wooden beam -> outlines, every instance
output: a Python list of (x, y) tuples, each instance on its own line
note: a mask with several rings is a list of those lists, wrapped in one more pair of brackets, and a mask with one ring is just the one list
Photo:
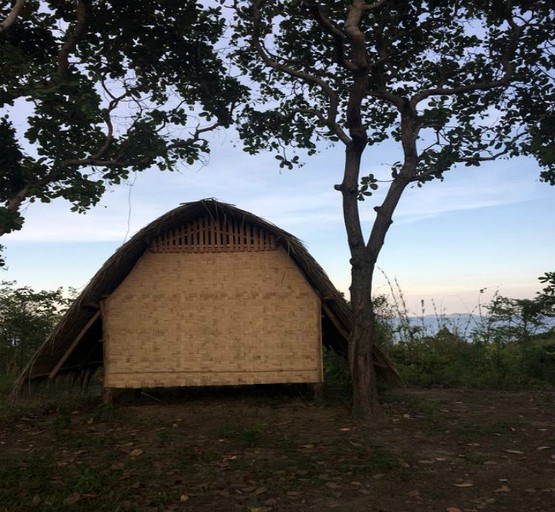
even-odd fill
[(82, 303), (81, 307), (84, 309), (88, 309), (97, 310), (100, 308), (99, 304), (91, 301), (86, 302)]
[(69, 347), (52, 370), (47, 377), (52, 380), (57, 374), (64, 363), (91, 326), (100, 316), (102, 312), (97, 311), (85, 325), (78, 334), (73, 341)]
[(349, 334), (342, 325), (338, 318), (333, 313), (329, 307), (323, 299), (322, 301), (322, 307), (324, 312), (330, 319), (337, 329), (340, 334), (344, 337), (348, 344), (349, 338)]

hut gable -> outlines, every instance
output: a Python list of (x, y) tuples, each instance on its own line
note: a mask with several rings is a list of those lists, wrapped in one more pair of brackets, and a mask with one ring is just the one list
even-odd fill
[(241, 219), (226, 217), (215, 218), (211, 216), (205, 215), (192, 220), (188, 223), (174, 228), (158, 236), (150, 248), (154, 252), (163, 252), (167, 253), (178, 252), (244, 252), (273, 250), (277, 249), (276, 239), (268, 230), (254, 225)]
[(288, 382), (320, 382), (322, 378), (320, 299), (284, 249), (253, 252), (185, 252), (159, 253), (147, 251), (122, 283), (104, 302), (103, 311), (104, 331), (104, 378), (106, 387), (151, 387), (273, 383)]
[[(123, 387), (232, 384), (268, 382), (320, 382), (322, 378), (321, 342), (345, 354), (352, 315), (344, 299), (298, 239), (268, 222), (233, 206), (210, 199), (182, 205), (149, 224), (116, 251), (97, 273), (73, 304), (50, 336), (37, 351), (16, 381), (13, 397), (18, 397), (33, 382), (47, 381), (68, 373), (89, 377), (100, 366), (104, 365), (105, 386)], [(378, 347), (375, 352), (377, 369), (383, 374), (395, 375), (395, 369)]]

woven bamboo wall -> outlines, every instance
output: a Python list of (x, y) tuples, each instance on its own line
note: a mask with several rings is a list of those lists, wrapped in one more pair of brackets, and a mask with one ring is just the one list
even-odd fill
[(299, 382), (322, 382), (322, 375), (320, 299), (284, 250), (280, 249), (259, 252), (165, 253), (147, 252), (120, 286), (104, 303), (105, 387), (155, 387)]

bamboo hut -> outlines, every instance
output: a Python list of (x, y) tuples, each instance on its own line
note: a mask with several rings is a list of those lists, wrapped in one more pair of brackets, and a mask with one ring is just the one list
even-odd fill
[[(16, 381), (14, 392), (16, 397), (32, 389), (34, 384), (70, 374), (86, 379), (102, 366), (105, 389), (284, 383), (320, 383), (323, 379), (322, 344), (346, 354), (352, 315), (346, 302), (298, 239), (255, 215), (212, 199), (180, 205), (141, 230), (110, 257), (75, 301), (50, 336), (37, 351)], [(394, 374), (395, 370), (382, 350), (376, 349), (376, 366), (382, 374)]]

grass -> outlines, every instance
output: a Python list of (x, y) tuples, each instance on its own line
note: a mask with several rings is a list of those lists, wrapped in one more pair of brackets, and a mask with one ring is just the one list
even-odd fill
[[(173, 510), (211, 512), (258, 510), (324, 510), (337, 500), (354, 510), (374, 510), (379, 502), (389, 510), (406, 510), (409, 491), (417, 491), (431, 501), (429, 510), (443, 510), (456, 487), (444, 480), (471, 472), (474, 485), (478, 487), (476, 472), (484, 471), (485, 488), (476, 489), (478, 498), (488, 492), (492, 467), (483, 463), (495, 457), (499, 466), (511, 460), (503, 457), (507, 448), (526, 450), (526, 461), (510, 467), (511, 480), (521, 468), (523, 477), (540, 481), (547, 454), (535, 448), (548, 444), (549, 431), (536, 434), (546, 439), (529, 438), (521, 432), (530, 425), (528, 419), (511, 419), (503, 405), (507, 395), (501, 393), (497, 416), (469, 415), (475, 400), (483, 412), (491, 406), (484, 393), (468, 392), (462, 408), (456, 396), (398, 391), (389, 395), (387, 421), (374, 428), (351, 421), (343, 405), (322, 407), (290, 397), (274, 398), (279, 407), (258, 404), (258, 397), (238, 398), (186, 400), (164, 404), (143, 403), (106, 408), (87, 401), (31, 410), (14, 419), (14, 429), (0, 428), (0, 441), (11, 440), (8, 449), (0, 452), (0, 512), (73, 511), (163, 512)], [(549, 398), (532, 395), (521, 400), (527, 408), (532, 397), (540, 407), (550, 411)], [(432, 460), (431, 465), (421, 464), (421, 459)], [(531, 442), (531, 450), (521, 444)]]
[(509, 422), (503, 421), (495, 421), (491, 422), (486, 419), (474, 422), (461, 421), (456, 423), (452, 428), (452, 432), (462, 441), (469, 441), (486, 438), (499, 437), (501, 442), (505, 442), (509, 440), (517, 439), (523, 436), (520, 429), (526, 422), (520, 421)]
[(441, 415), (442, 409), (447, 406), (445, 400), (435, 399), (423, 399), (416, 396), (402, 395), (396, 390), (387, 390), (382, 396), (383, 400), (385, 404), (401, 404), (406, 408), (408, 416), (413, 416), (425, 419), (428, 423), (434, 423)]
[(244, 447), (254, 447), (258, 445), (268, 428), (266, 423), (258, 423), (248, 425), (226, 424), (218, 428), (214, 433), (218, 438), (222, 438), (225, 440), (239, 441)]
[(260, 442), (264, 434), (268, 427), (268, 425), (263, 423), (256, 423), (248, 427), (242, 429), (240, 437), (241, 440), (246, 446), (253, 447), (257, 446)]
[(122, 496), (122, 490), (116, 479), (116, 475), (105, 466), (91, 466), (86, 464), (61, 466), (54, 453), (50, 453), (45, 456), (39, 457), (30, 457), (22, 460), (16, 465), (0, 468), (0, 510), (13, 512), (27, 510), (51, 511), (80, 510), (92, 510), (86, 502), (92, 498), (98, 503), (97, 497), (102, 496), (98, 510), (110, 510), (109, 506), (110, 500)]

